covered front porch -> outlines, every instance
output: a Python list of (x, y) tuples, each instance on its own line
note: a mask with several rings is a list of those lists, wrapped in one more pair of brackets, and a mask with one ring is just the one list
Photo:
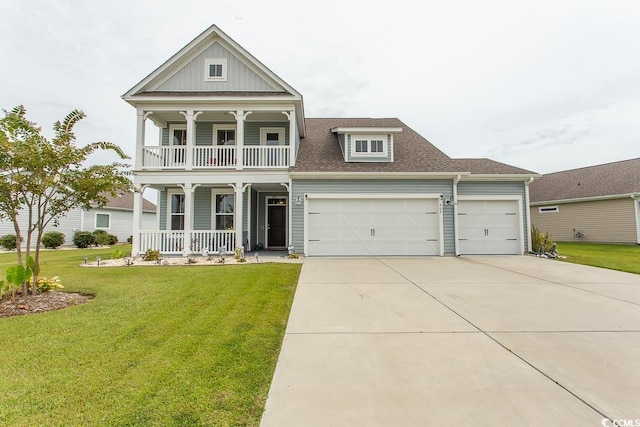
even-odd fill
[[(134, 229), (132, 247), (132, 254), (136, 256), (150, 249), (159, 251), (164, 255), (216, 254), (221, 252), (230, 254), (240, 247), (246, 252), (257, 250), (284, 250), (289, 246), (291, 239), (291, 212), (290, 182), (284, 180), (279, 182), (254, 182), (238, 181), (233, 183), (171, 184), (147, 184), (139, 187), (139, 192), (151, 187), (158, 191), (158, 220), (156, 229), (143, 229), (138, 214), (139, 207), (134, 206)], [(138, 192), (136, 197), (141, 199), (142, 193)]]

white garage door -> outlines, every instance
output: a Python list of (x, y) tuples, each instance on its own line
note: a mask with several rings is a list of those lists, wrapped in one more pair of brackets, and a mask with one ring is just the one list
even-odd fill
[(461, 254), (522, 254), (522, 249), (519, 201), (515, 200), (462, 200), (458, 199), (458, 230), (459, 234), (458, 249)]
[(327, 256), (344, 255), (362, 256), (383, 255), (441, 255), (440, 208), (440, 199), (406, 198), (309, 198), (307, 209), (307, 255)]

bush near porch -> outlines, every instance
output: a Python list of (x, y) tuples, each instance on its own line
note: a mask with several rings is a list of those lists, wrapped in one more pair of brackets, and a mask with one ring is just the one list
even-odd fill
[(627, 244), (612, 244), (573, 242), (558, 242), (557, 245), (559, 255), (568, 257), (562, 261), (611, 269), (638, 274), (640, 274), (640, 246)]
[[(0, 319), (0, 397), (0, 425), (58, 425), (75, 426), (98, 425), (258, 425), (279, 352), (300, 268), (300, 264), (262, 264), (227, 266), (155, 267), (132, 267), (89, 269), (80, 267), (84, 257), (108, 259), (112, 248), (43, 252), (41, 266), (44, 275), (59, 275), (64, 282), (66, 291), (91, 293), (97, 296), (87, 304), (40, 314)], [(15, 263), (15, 253), (0, 254), (0, 272)]]

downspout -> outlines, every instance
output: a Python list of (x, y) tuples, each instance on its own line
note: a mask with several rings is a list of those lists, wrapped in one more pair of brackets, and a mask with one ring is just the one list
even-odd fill
[(638, 198), (640, 194), (633, 192), (635, 193), (630, 194), (634, 204), (634, 209), (636, 225), (636, 243), (640, 245), (640, 219), (639, 204), (639, 200)]
[(534, 177), (530, 177), (525, 183), (525, 204), (526, 210), (524, 213), (527, 219), (526, 223), (527, 249), (528, 252), (532, 252), (531, 231), (530, 207), (529, 186), (534, 181)]
[(454, 250), (456, 256), (460, 256), (458, 236), (459, 236), (458, 227), (458, 204), (457, 196), (458, 198), (457, 190), (457, 186), (461, 179), (461, 175), (457, 175), (453, 180), (453, 200), (452, 200), (454, 216)]

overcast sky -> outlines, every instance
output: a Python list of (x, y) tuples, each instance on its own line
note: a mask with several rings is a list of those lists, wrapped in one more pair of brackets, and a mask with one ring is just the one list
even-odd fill
[(640, 0), (578, 1), (386, 1), (290, 1), (238, 0), (234, 1), (0, 0), (0, 108), (8, 109), (23, 103), (30, 118), (49, 132), (53, 123), (77, 107), (89, 115), (76, 129), (79, 144), (102, 140), (118, 144), (133, 156), (135, 141), (135, 110), (119, 97), (207, 28), (214, 23), (304, 96), (306, 117), (398, 117), (452, 157), (485, 157), (542, 173), (640, 157)]

